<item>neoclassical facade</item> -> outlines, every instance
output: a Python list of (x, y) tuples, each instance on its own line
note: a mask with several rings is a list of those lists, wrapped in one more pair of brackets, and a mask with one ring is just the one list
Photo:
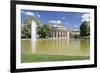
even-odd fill
[(52, 38), (64, 38), (69, 39), (69, 30), (66, 29), (68, 28), (66, 28), (60, 24), (55, 24), (50, 28), (52, 28), (51, 35)]

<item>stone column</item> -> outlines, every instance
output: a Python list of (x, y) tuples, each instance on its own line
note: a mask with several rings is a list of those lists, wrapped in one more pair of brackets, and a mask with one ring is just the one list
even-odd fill
[(65, 32), (65, 38), (66, 36), (66, 30)]
[(53, 35), (53, 39), (55, 37), (55, 33), (53, 29), (53, 34), (52, 32)]
[(60, 36), (60, 30), (59, 32), (59, 38)]
[(62, 36), (62, 30), (61, 32), (61, 38)]
[(62, 38), (63, 36), (63, 30), (62, 32)]
[(66, 30), (65, 32), (65, 38), (66, 36)]
[(67, 30), (66, 32), (66, 38), (67, 36)]
[(56, 29), (55, 31), (55, 39), (56, 37)]
[(56, 39), (58, 36), (58, 31), (56, 29)]
[(71, 32), (67, 31), (67, 38), (68, 40), (70, 36), (69, 33)]
[(63, 30), (62, 32), (62, 38), (63, 36)]
[(59, 29), (58, 31), (58, 39), (59, 37)]
[(65, 36), (65, 30), (64, 32), (64, 38)]
[(65, 30), (64, 32), (64, 39), (65, 37)]
[(59, 31), (59, 37), (61, 37), (61, 31)]
[(56, 30), (54, 30), (54, 36), (56, 39)]

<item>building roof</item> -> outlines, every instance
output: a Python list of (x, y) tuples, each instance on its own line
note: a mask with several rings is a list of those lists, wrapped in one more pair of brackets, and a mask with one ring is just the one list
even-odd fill
[(60, 24), (53, 24), (51, 27), (55, 29), (67, 30), (68, 29)]

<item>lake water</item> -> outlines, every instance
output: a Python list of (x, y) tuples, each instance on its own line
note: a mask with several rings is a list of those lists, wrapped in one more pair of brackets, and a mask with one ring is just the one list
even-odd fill
[(22, 49), (22, 53), (41, 54), (56, 55), (60, 55), (75, 56), (89, 56), (90, 54), (90, 40), (76, 39), (77, 40), (73, 39), (68, 39), (70, 40), (64, 39), (43, 39), (45, 40), (41, 39), (39, 39), (37, 40), (32, 42), (31, 40), (23, 40), (21, 41), (22, 45), (21, 43), (22, 47), (21, 45)]

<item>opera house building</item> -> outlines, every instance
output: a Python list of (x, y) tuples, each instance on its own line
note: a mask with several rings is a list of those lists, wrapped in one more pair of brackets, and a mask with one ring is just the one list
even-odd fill
[(51, 37), (54, 38), (64, 38), (69, 39), (70, 35), (69, 37), (70, 33), (69, 35), (69, 30), (65, 27), (60, 24), (53, 24), (55, 25), (51, 26), (52, 30), (51, 33)]

